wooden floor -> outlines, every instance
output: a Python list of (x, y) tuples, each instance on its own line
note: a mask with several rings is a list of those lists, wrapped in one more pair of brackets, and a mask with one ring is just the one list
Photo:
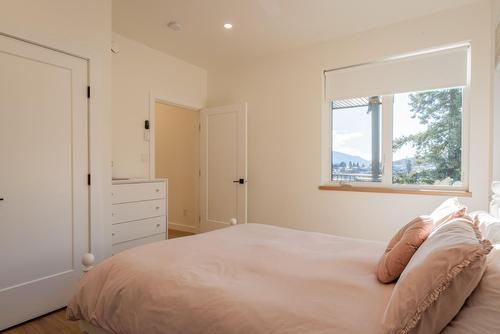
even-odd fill
[(168, 238), (171, 239), (176, 238), (193, 235), (193, 233), (181, 231), (175, 230), (169, 230), (168, 233)]
[(42, 317), (40, 317), (2, 332), (2, 334), (80, 334), (78, 322), (68, 321), (65, 316), (65, 309), (54, 312)]
[[(22, 324), (1, 332), (3, 334), (81, 334), (77, 322), (75, 322), (66, 320), (65, 315), (65, 308)], [(169, 239), (182, 237), (192, 235), (192, 233), (173, 230), (169, 230)]]

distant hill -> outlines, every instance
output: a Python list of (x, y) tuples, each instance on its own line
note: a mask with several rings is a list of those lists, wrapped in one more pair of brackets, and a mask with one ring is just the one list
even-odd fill
[(394, 165), (402, 165), (407, 166), (405, 165), (409, 162), (413, 165), (417, 164), (416, 163), (416, 158), (412, 157), (410, 158), (405, 158), (398, 160), (394, 161), (393, 164)]
[(360, 165), (365, 164), (365, 166), (367, 166), (372, 163), (371, 162), (362, 158), (363, 157), (348, 154), (336, 151), (333, 151), (333, 163), (338, 164), (344, 161), (347, 165), (348, 164), (350, 160), (352, 163), (359, 163)]
[[(347, 165), (350, 161), (353, 163), (359, 163), (360, 165), (365, 164), (365, 166), (370, 166), (371, 162), (359, 156), (352, 155), (336, 151), (333, 151), (333, 161), (336, 165), (344, 161)], [(397, 169), (402, 169), (406, 168), (408, 161), (412, 166), (416, 166), (416, 160), (413, 156), (409, 158), (406, 158), (394, 161), (392, 166)]]

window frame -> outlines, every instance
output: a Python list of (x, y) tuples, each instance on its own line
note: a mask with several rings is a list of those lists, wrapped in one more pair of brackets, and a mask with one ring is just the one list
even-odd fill
[[(429, 185), (407, 184), (396, 184), (392, 183), (392, 164), (393, 119), (394, 95), (400, 94), (382, 95), (381, 134), (381, 154), (382, 176), (381, 182), (337, 182), (331, 180), (332, 166), (332, 148), (333, 138), (332, 119), (333, 113), (331, 107), (331, 102), (326, 97), (326, 92), (324, 91), (324, 100), (321, 119), (322, 125), (322, 163), (321, 184), (320, 189), (327, 190), (335, 190), (335, 188), (350, 188), (355, 192), (357, 187), (361, 190), (367, 188), (374, 188), (379, 189), (383, 193), (385, 188), (391, 192), (398, 191), (415, 193), (420, 190), (424, 191), (423, 193), (428, 194), (434, 190), (438, 193), (443, 192), (457, 193), (461, 192), (469, 194), (469, 136), (470, 102), (469, 98), (470, 90), (469, 81), (466, 86), (460, 87), (463, 89), (462, 98), (462, 143), (461, 174), (462, 186)], [(326, 86), (326, 76), (323, 74), (323, 78)], [(442, 88), (442, 89), (453, 88), (453, 87)]]

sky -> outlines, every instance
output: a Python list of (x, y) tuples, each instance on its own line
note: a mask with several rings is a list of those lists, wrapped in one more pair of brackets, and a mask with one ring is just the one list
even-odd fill
[[(361, 108), (343, 109), (334, 111), (332, 120), (333, 126), (333, 151), (337, 151), (348, 154), (359, 156), (366, 160), (371, 160), (371, 115), (367, 113), (367, 106)], [(397, 138), (405, 134), (411, 134), (420, 132), (426, 129), (425, 125), (420, 124), (418, 120), (411, 118), (410, 108), (408, 104), (409, 99), (408, 97), (409, 93), (399, 94), (394, 96), (393, 129), (393, 138)], [(415, 149), (410, 145), (406, 145), (393, 154), (393, 161), (415, 156)]]

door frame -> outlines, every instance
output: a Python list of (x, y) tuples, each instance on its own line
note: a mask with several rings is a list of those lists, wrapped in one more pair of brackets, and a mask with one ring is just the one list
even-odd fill
[(147, 119), (149, 122), (149, 130), (144, 129), (144, 140), (148, 142), (148, 179), (155, 179), (155, 114), (156, 110), (155, 106), (157, 102), (158, 103), (166, 104), (171, 106), (183, 108), (188, 110), (193, 111), (201, 112), (202, 108), (198, 106), (183, 103), (178, 101), (174, 99), (150, 92), (148, 117)]
[[(202, 107), (182, 103), (174, 99), (150, 92), (148, 116), (147, 120), (149, 121), (149, 131), (143, 128), (144, 134), (144, 140), (148, 142), (148, 179), (155, 179), (155, 166), (156, 162), (155, 149), (155, 128), (156, 122), (155, 118), (156, 110), (156, 103), (164, 104), (175, 107), (179, 107), (190, 111), (201, 112)], [(200, 212), (198, 209), (198, 226), (193, 229), (185, 225), (177, 224), (174, 222), (167, 222), (169, 228), (171, 224), (177, 229), (185, 232), (196, 233), (200, 233)], [(200, 191), (197, 199), (200, 204)], [(201, 124), (201, 115), (200, 117), (200, 121), (198, 125), (200, 128)]]

